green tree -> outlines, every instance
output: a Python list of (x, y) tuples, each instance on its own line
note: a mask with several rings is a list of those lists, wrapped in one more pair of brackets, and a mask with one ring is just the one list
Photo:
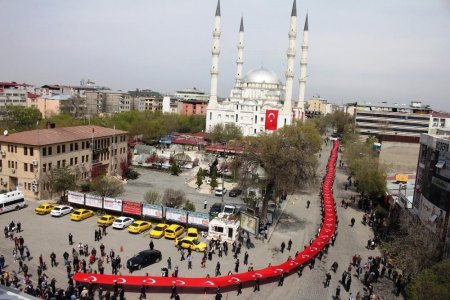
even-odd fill
[(92, 182), (92, 190), (93, 190), (95, 194), (105, 197), (116, 197), (121, 195), (124, 193), (124, 189), (122, 181), (118, 179), (113, 177), (103, 176), (97, 176)]
[[(240, 158), (243, 166), (240, 176), (240, 186), (252, 186), (262, 184), (264, 192), (263, 196), (262, 219), (266, 220), (268, 204), (270, 200), (281, 195), (281, 193), (286, 192), (290, 193), (315, 181), (317, 164), (318, 164), (315, 154), (320, 150), (322, 140), (315, 126), (311, 123), (297, 123), (293, 125), (286, 126), (279, 130), (269, 134), (264, 134), (257, 137), (249, 137), (244, 140), (244, 151)], [(261, 168), (264, 172), (258, 172)]]
[(225, 124), (219, 123), (214, 126), (211, 131), (209, 135), (210, 138), (212, 142), (219, 143), (226, 143), (232, 140), (241, 140), (243, 136), (242, 131), (236, 124), (232, 123)]
[(217, 176), (215, 172), (211, 174), (211, 179), (210, 184), (212, 190), (213, 188), (213, 190), (218, 187)]
[(203, 172), (202, 168), (199, 168), (199, 169), (196, 175), (196, 182), (197, 188), (201, 188), (200, 187), (203, 183)]
[(75, 189), (77, 188), (76, 179), (76, 175), (73, 170), (72, 170), (67, 167), (60, 168), (54, 168), (46, 172), (43, 181), (44, 184), (48, 186), (51, 200), (54, 193), (60, 194), (65, 197), (66, 191)]
[(450, 259), (448, 259), (436, 264), (429, 268), (422, 271), (418, 275), (411, 283), (407, 285), (406, 290), (407, 299), (414, 300), (428, 299), (433, 300), (450, 299)]
[(144, 201), (149, 204), (160, 204), (162, 199), (161, 195), (156, 191), (150, 190), (149, 192), (148, 190), (144, 196)]
[(13, 105), (8, 105), (6, 108), (6, 117), (8, 128), (13, 128), (17, 131), (36, 129), (38, 125), (38, 122), (42, 120), (42, 114), (37, 108), (33, 107), (29, 107)]
[(171, 175), (178, 176), (181, 171), (179, 166), (176, 160), (174, 159), (173, 158), (170, 169), (171, 173)]
[(194, 203), (190, 202), (192, 201), (187, 200), (184, 205), (183, 207), (183, 211), (184, 210), (195, 212), (196, 210)]
[(63, 101), (60, 107), (60, 111), (68, 114), (72, 117), (74, 118), (78, 118), (84, 115), (85, 113), (86, 102), (85, 98), (81, 97), (82, 96), (75, 95), (65, 101)]

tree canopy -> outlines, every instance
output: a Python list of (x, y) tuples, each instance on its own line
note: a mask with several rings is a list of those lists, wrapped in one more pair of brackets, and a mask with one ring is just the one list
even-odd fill
[(219, 123), (214, 126), (211, 131), (209, 136), (212, 142), (219, 143), (226, 143), (232, 140), (241, 140), (243, 136), (242, 131), (236, 124), (232, 123), (225, 124)]
[(5, 126), (10, 129), (13, 129), (17, 131), (21, 131), (34, 129), (38, 128), (38, 123), (42, 118), (42, 114), (37, 108), (33, 107), (29, 107), (13, 105), (8, 105), (6, 108)]
[(124, 193), (124, 189), (123, 184), (120, 180), (114, 177), (104, 176), (98, 176), (93, 180), (92, 185), (92, 189), (94, 193), (104, 197), (116, 197), (121, 195)]
[[(263, 182), (265, 192), (263, 196), (263, 218), (266, 217), (267, 208), (269, 200), (280, 195), (284, 192), (288, 193), (293, 192), (298, 188), (302, 187), (311, 183), (316, 179), (316, 170), (318, 162), (315, 155), (320, 149), (322, 141), (319, 133), (313, 123), (297, 123), (293, 125), (286, 126), (279, 130), (272, 133), (265, 134), (255, 137), (248, 137), (242, 141), (245, 149), (244, 152), (240, 157), (242, 164), (242, 171), (240, 175), (240, 182), (241, 186), (247, 186)], [(264, 171), (257, 175), (259, 169)]]
[(450, 299), (450, 259), (446, 260), (436, 264), (430, 268), (423, 270), (411, 283), (407, 285), (406, 290), (407, 299), (414, 300), (426, 299), (433, 300)]
[(76, 189), (77, 186), (76, 181), (76, 175), (72, 170), (67, 167), (60, 168), (54, 168), (46, 172), (42, 182), (47, 185), (50, 195), (50, 199), (54, 195), (52, 194), (57, 193), (65, 195), (66, 190)]

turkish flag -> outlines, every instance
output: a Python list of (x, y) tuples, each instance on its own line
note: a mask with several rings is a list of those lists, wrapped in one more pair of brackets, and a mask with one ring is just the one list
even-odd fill
[(266, 117), (265, 124), (265, 129), (268, 130), (277, 130), (278, 111), (279, 110), (266, 110), (266, 114), (265, 119)]

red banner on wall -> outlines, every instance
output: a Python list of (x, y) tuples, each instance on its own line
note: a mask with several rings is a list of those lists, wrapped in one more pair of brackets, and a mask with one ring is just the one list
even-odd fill
[(277, 130), (278, 111), (279, 110), (266, 110), (265, 123), (265, 129), (268, 130)]
[(122, 203), (122, 212), (134, 215), (142, 215), (142, 204), (137, 202), (123, 200)]

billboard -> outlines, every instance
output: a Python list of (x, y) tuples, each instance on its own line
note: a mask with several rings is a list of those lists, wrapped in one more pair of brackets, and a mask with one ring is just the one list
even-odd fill
[(108, 197), (104, 197), (103, 202), (103, 207), (104, 209), (116, 211), (121, 212), (122, 210), (122, 200), (120, 199), (112, 198)]
[(240, 216), (240, 225), (242, 229), (254, 235), (258, 235), (259, 223), (259, 218), (251, 215), (241, 211)]
[(186, 223), (188, 211), (172, 208), (166, 207), (165, 210), (165, 216), (166, 220), (171, 221), (175, 221), (181, 223)]
[(85, 205), (87, 206), (99, 208), (103, 208), (102, 207), (103, 200), (101, 196), (94, 195), (90, 194), (86, 194), (85, 197)]
[(191, 225), (197, 226), (208, 227), (209, 225), (209, 215), (208, 213), (192, 212), (188, 212), (188, 224)]
[(70, 203), (74, 203), (84, 205), (84, 194), (82, 193), (70, 191), (68, 191), (68, 202)]
[(141, 203), (137, 202), (123, 200), (122, 203), (122, 212), (134, 215), (139, 215), (139, 217), (142, 213), (142, 207)]
[(142, 212), (143, 216), (148, 216), (153, 218), (162, 219), (163, 217), (163, 207), (159, 205), (149, 204), (143, 204)]

